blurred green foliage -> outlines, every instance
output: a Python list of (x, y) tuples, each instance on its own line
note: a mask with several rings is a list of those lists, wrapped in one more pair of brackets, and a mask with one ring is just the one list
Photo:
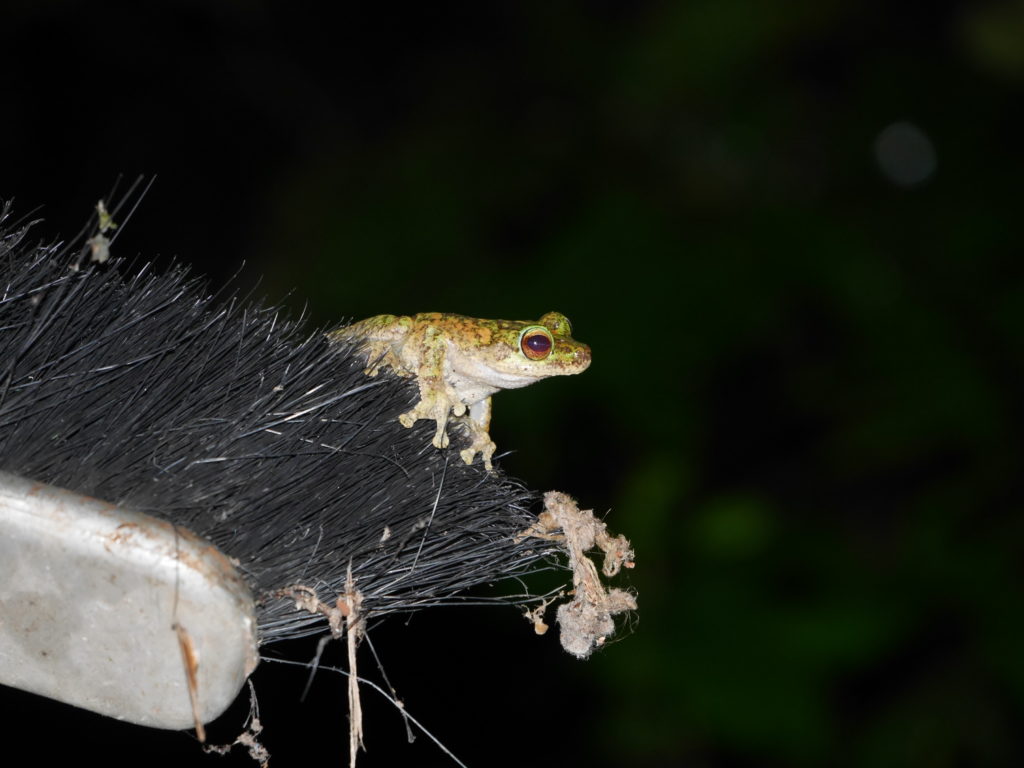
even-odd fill
[[(1021, 101), (1013, 32), (1000, 22), (1008, 7), (966, 8), (933, 17), (928, 7), (718, 2), (655, 4), (595, 28), (582, 11), (510, 12), (501, 52), (433, 53), (407, 122), (354, 150), (347, 137), (285, 179), (264, 268), (296, 271), (275, 253), (302, 254), (315, 304), (357, 314), (444, 309), (485, 316), (532, 317), (557, 307), (595, 349), (595, 364), (584, 377), (496, 398), (498, 444), (520, 449), (505, 465), (538, 486), (570, 489), (586, 503), (610, 506), (609, 523), (637, 544), (640, 611), (631, 635), (592, 662), (607, 681), (599, 754), (626, 764), (881, 765), (1012, 764), (1021, 758), (1022, 668), (1019, 406), (1022, 272), (1018, 261)], [(910, 187), (887, 181), (875, 157), (878, 134), (896, 121), (911, 121), (934, 146), (938, 167)]]
[[(597, 655), (578, 676), (603, 680), (579, 761), (605, 765), (908, 766), (1011, 765), (1024, 761), (1024, 629), (1020, 609), (1024, 536), (1020, 445), (1024, 283), (1020, 230), (1024, 88), (1024, 3), (747, 2), (738, 0), (680, 2), (507, 4), (336, 18), (228, 2), (184, 11), (191, 50), (172, 49), (173, 76), (136, 51), (154, 83), (123, 73), (135, 98), (111, 102), (111, 126), (167, 121), (162, 172), (196, 177), (176, 201), (204, 214), (166, 228), (166, 247), (213, 269), (226, 237), (266, 278), (260, 290), (307, 307), (317, 321), (433, 310), (521, 320), (559, 309), (595, 351), (587, 374), (496, 397), (493, 433), (500, 448), (516, 448), (502, 465), (535, 487), (569, 491), (635, 542), (640, 611), (618, 642)], [(147, 142), (125, 132), (99, 139), (103, 158), (146, 157)], [(911, 126), (894, 150), (879, 139), (892, 126)], [(203, 115), (194, 137), (180, 128), (183, 114)], [(911, 169), (916, 178), (887, 177), (889, 167)]]

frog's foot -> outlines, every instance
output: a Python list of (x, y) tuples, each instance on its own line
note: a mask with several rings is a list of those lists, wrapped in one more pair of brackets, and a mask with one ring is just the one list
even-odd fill
[(476, 453), (481, 454), (486, 470), (493, 471), (491, 459), (496, 449), (496, 445), (490, 438), (488, 432), (469, 418), (463, 418), (459, 420), (471, 441), (469, 446), (459, 453), (466, 464), (472, 464)]
[(434, 392), (427, 392), (422, 395), (420, 402), (411, 410), (400, 415), (399, 420), (404, 427), (411, 428), (418, 419), (430, 419), (436, 421), (437, 427), (431, 443), (438, 449), (446, 448), (449, 444), (449, 438), (446, 431), (446, 426), (451, 408), (451, 404), (444, 395)]

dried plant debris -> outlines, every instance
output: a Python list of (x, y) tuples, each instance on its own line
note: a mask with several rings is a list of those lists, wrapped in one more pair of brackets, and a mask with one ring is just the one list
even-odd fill
[(232, 743), (220, 745), (203, 744), (204, 751), (211, 754), (227, 755), (235, 746), (239, 746), (246, 750), (250, 759), (261, 768), (269, 768), (270, 760), (270, 754), (258, 739), (263, 729), (259, 716), (259, 708), (253, 683), (249, 679), (248, 684), (250, 696), (250, 711), (242, 731)]
[[(624, 536), (610, 536), (604, 523), (596, 519), (592, 510), (581, 510), (572, 498), (558, 490), (544, 494), (544, 510), (534, 525), (521, 534), (521, 538), (536, 538), (560, 542), (568, 555), (573, 576), (572, 599), (558, 608), (556, 618), (560, 628), (560, 640), (564, 649), (579, 658), (586, 658), (615, 632), (614, 616), (637, 609), (636, 594), (620, 588), (605, 589), (596, 566), (586, 553), (596, 548), (605, 553), (601, 572), (608, 578), (617, 575), (622, 567), (633, 568), (635, 558), (629, 542)], [(548, 629), (542, 617), (548, 602), (526, 613), (539, 635)]]
[(110, 258), (110, 245), (112, 240), (106, 236), (107, 232), (118, 228), (118, 224), (114, 222), (112, 217), (106, 208), (104, 201), (100, 200), (97, 204), (96, 209), (98, 220), (98, 232), (92, 237), (86, 241), (91, 253), (91, 260), (102, 264)]
[(294, 599), (296, 609), (326, 616), (332, 637), (338, 639), (344, 636), (347, 642), (348, 682), (347, 688), (350, 726), (349, 752), (350, 756), (349, 767), (355, 768), (359, 749), (365, 750), (363, 724), (363, 715), (358, 675), (356, 649), (365, 632), (364, 620), (362, 614), (362, 595), (355, 588), (351, 565), (349, 564), (346, 577), (346, 591), (338, 596), (333, 606), (322, 602), (313, 588), (299, 584), (281, 591)]

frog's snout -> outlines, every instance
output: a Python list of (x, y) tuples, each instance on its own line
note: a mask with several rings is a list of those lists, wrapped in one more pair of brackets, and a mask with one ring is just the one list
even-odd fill
[(581, 371), (587, 368), (591, 362), (591, 351), (589, 346), (581, 344), (574, 350), (573, 357), (574, 364), (579, 367)]

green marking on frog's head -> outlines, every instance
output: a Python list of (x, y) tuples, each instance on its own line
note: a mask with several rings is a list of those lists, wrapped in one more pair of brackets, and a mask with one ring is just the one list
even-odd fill
[(571, 324), (568, 318), (560, 313), (552, 311), (547, 313), (539, 319), (540, 324), (548, 328), (554, 335), (559, 336), (570, 337), (572, 332)]

